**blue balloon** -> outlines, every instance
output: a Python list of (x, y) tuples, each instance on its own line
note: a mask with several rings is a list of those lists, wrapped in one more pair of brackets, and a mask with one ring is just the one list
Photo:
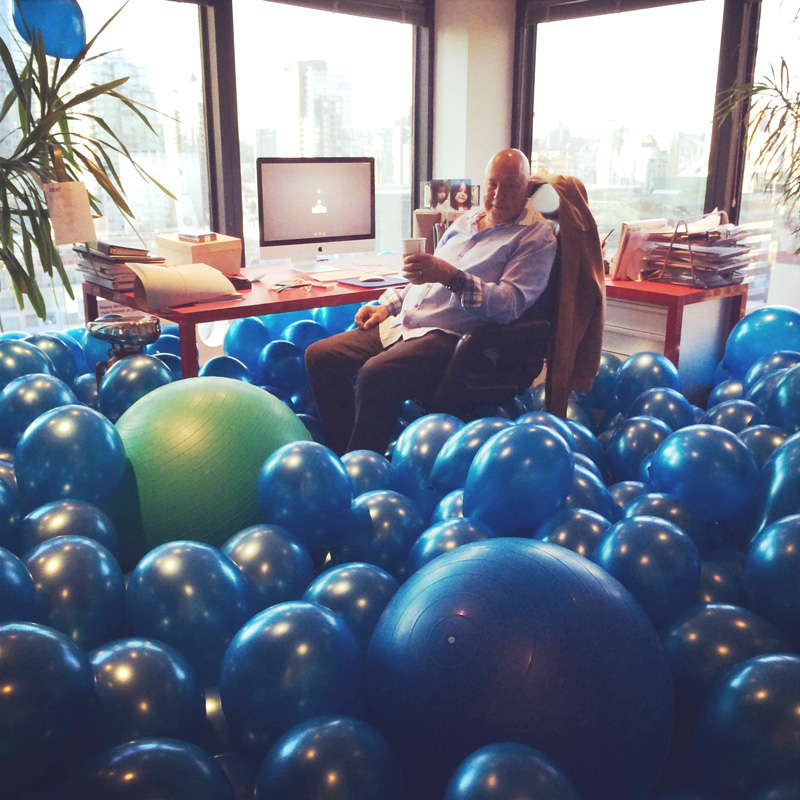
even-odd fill
[(723, 362), (736, 378), (744, 378), (749, 370), (758, 360), (775, 352), (776, 343), (780, 345), (781, 350), (800, 351), (800, 311), (792, 308), (780, 306), (766, 306), (751, 312), (738, 322), (729, 335), (726, 343)]
[(36, 621), (35, 596), (33, 581), (30, 574), (21, 560), (7, 549), (0, 547), (0, 623), (19, 621)]
[(650, 417), (664, 422), (672, 431), (694, 424), (694, 413), (688, 400), (676, 390), (667, 388), (654, 388), (646, 390), (635, 398), (628, 410), (627, 417)]
[(505, 742), (485, 746), (475, 751), (463, 761), (455, 771), (446, 788), (443, 800), (495, 800), (502, 797), (517, 800), (538, 800), (543, 797), (549, 800), (579, 800), (579, 796), (572, 782), (560, 767), (543, 753), (531, 747), (511, 742)]
[(157, 736), (173, 737), (193, 741), (206, 720), (205, 701), (201, 684), (187, 660), (175, 649), (157, 640), (129, 637), (110, 642), (92, 651), (89, 655), (95, 677), (96, 703), (92, 723), (92, 730), (96, 742), (105, 748), (125, 741)]
[(78, 373), (78, 365), (70, 347), (57, 336), (49, 333), (33, 333), (24, 340), (37, 347), (48, 356), (53, 366), (54, 374), (68, 386), (72, 385)]
[(234, 792), (235, 800), (252, 800), (255, 789), (255, 785), (259, 767), (259, 760), (238, 751), (227, 751), (214, 755), (214, 760), (224, 771)]
[[(800, 364), (786, 370), (777, 383), (768, 401), (768, 412), (778, 425), (791, 433), (800, 432)], [(750, 424), (757, 424), (757, 420)]]
[[(19, 550), (19, 540), (21, 532), (21, 522), (22, 518), (19, 501), (16, 490), (5, 480), (0, 479), (0, 546), (12, 552)], [(0, 462), (1, 465), (9, 462)]]
[(250, 317), (233, 320), (225, 334), (223, 345), (224, 353), (244, 363), (253, 375), (259, 375), (258, 364), (259, 355), (272, 338), (269, 329), (260, 318)]
[(603, 480), (603, 475), (600, 468), (590, 457), (578, 452), (573, 452), (573, 458), (575, 466), (579, 466), (591, 473), (601, 481)]
[(435, 524), (444, 520), (463, 517), (463, 490), (459, 489), (448, 493), (437, 505), (432, 513), (430, 523)]
[(82, 346), (75, 337), (64, 331), (51, 331), (51, 335), (56, 337), (66, 344), (69, 348), (75, 361), (77, 373), (77, 376), (83, 375), (86, 370), (86, 364)]
[(204, 685), (215, 685), (225, 650), (235, 634), (253, 613), (249, 587), (243, 574), (229, 558), (214, 547), (194, 541), (175, 541), (158, 546), (142, 558), (130, 577), (127, 590), (127, 628), (131, 635), (156, 639), (174, 647), (190, 662)]
[(120, 744), (97, 753), (69, 779), (62, 790), (66, 795), (64, 800), (83, 800), (90, 797), (96, 800), (142, 800), (155, 797), (166, 800), (234, 800), (233, 790), (224, 771), (207, 752), (195, 745), (181, 740), (163, 737), (148, 737)]
[(86, 44), (86, 31), (83, 13), (76, 0), (18, 0), (14, 3), (13, 16), (16, 29), (27, 43), (41, 35), (45, 53), (53, 57), (71, 59), (75, 58)]
[(462, 545), (491, 538), (495, 535), (489, 526), (476, 520), (465, 518), (454, 518), (434, 524), (421, 534), (410, 550), (407, 561), (408, 574), (412, 574), (441, 554), (448, 552)]
[(756, 531), (760, 532), (774, 521), (800, 512), (800, 432), (789, 437), (775, 449), (762, 468), (758, 480), (756, 506), (757, 522)]
[(220, 675), (219, 688), (222, 707), (235, 739), (248, 750), (263, 756), (275, 739), (295, 725), (321, 715), (347, 713), (355, 702), (362, 681), (363, 657), (354, 636), (344, 621), (328, 609), (314, 603), (295, 601), (277, 605), (258, 614), (248, 621), (234, 637), (225, 655)]
[(281, 526), (292, 532), (311, 553), (323, 547), (330, 547), (341, 535), (343, 526), (348, 518), (352, 497), (352, 485), (348, 474), (339, 458), (328, 448), (315, 442), (288, 443), (271, 454), (260, 469), (257, 481), (257, 495), (263, 521)]
[(173, 334), (165, 334), (163, 331), (156, 341), (145, 346), (144, 351), (145, 354), (153, 355), (157, 353), (167, 353), (181, 357), (180, 345), (180, 336)]
[(208, 376), (224, 377), (249, 383), (252, 382), (249, 370), (244, 363), (237, 359), (230, 356), (221, 355), (213, 357), (203, 364), (198, 373), (199, 377)]
[(689, 606), (692, 602), (700, 579), (701, 561), (697, 547), (687, 534), (671, 522), (657, 517), (628, 517), (618, 522), (609, 528), (593, 554), (593, 560), (618, 580), (637, 599), (654, 623), (661, 624)]
[(0, 340), (13, 340), (26, 339), (29, 334), (24, 331), (5, 331), (0, 334)]
[(743, 399), (745, 390), (742, 381), (734, 379), (727, 379), (717, 384), (709, 395), (707, 402), (707, 407), (712, 408), (720, 403), (725, 401)]
[(576, 452), (581, 453), (591, 459), (601, 470), (604, 468), (606, 459), (604, 448), (599, 442), (596, 436), (590, 430), (580, 423), (574, 420), (567, 419), (565, 421), (575, 438), (577, 451)]
[(618, 370), (615, 385), (615, 391), (620, 411), (627, 414), (628, 410), (635, 399), (646, 390), (654, 388), (669, 388), (681, 392), (681, 381), (676, 367), (667, 358), (660, 354), (652, 352), (641, 352), (628, 357)]
[(775, 426), (761, 424), (749, 426), (739, 431), (738, 436), (751, 452), (759, 468), (763, 467), (776, 448), (782, 444), (789, 436), (787, 432)]
[(172, 382), (172, 375), (168, 367), (155, 356), (142, 354), (126, 357), (112, 365), (102, 378), (98, 390), (98, 403), (100, 411), (112, 422), (116, 422), (133, 404), (150, 392)]
[(605, 485), (594, 473), (576, 464), (574, 470), (573, 480), (568, 494), (563, 503), (563, 508), (587, 509), (598, 513), (609, 520), (615, 516), (616, 508), (614, 501)]
[(517, 424), (492, 436), (479, 450), (469, 470), (464, 491), (463, 514), (487, 523), (499, 534), (537, 525), (559, 510), (572, 485), (574, 466), (571, 450), (562, 437), (551, 430), (540, 426)]
[(391, 598), (399, 588), (399, 583), (393, 576), (379, 567), (364, 563), (348, 563), (326, 571), (311, 582), (301, 599), (323, 606), (334, 612), (346, 623), (363, 652), (367, 650), (372, 634), (380, 616)]
[(308, 377), (305, 367), (303, 351), (293, 343), (283, 340), (275, 340), (265, 346), (258, 357), (258, 367), (255, 373), (259, 383), (274, 385), (291, 393), (296, 392), (308, 385)]
[(508, 420), (496, 417), (488, 417), (469, 422), (451, 435), (436, 456), (430, 475), (430, 483), (436, 491), (446, 494), (464, 487), (469, 469), (480, 447), (497, 432), (507, 429), (513, 424)]
[(743, 600), (743, 592), (741, 570), (737, 570), (725, 563), (715, 561), (705, 560), (701, 564), (701, 577), (695, 597), (695, 603), (701, 604), (718, 603), (741, 605)]
[(787, 370), (781, 369), (769, 373), (762, 378), (758, 380), (746, 394), (745, 399), (756, 404), (762, 411), (764, 415), (763, 422), (770, 424), (775, 424), (779, 423), (778, 409), (773, 400), (773, 396), (780, 381)]
[(706, 424), (719, 426), (736, 433), (751, 425), (756, 425), (761, 423), (763, 415), (762, 411), (756, 404), (749, 401), (740, 399), (723, 401), (707, 411), (705, 418)]
[(582, 508), (564, 508), (540, 525), (535, 531), (534, 538), (555, 545), (561, 546), (587, 558), (591, 558), (592, 554), (612, 522), (595, 511)]
[(116, 494), (125, 468), (125, 454), (122, 439), (112, 424), (101, 414), (84, 406), (69, 405), (50, 410), (38, 417), (26, 430), (16, 448), (15, 468), (21, 504), (28, 511), (55, 500), (69, 498), (88, 502), (104, 508)]
[(44, 542), (59, 536), (73, 535), (82, 536), (96, 541), (104, 547), (116, 558), (119, 553), (119, 540), (112, 520), (102, 509), (88, 502), (76, 500), (58, 500), (43, 505), (28, 514), (22, 521), (22, 528), (19, 540), (19, 554), (24, 554)]
[(611, 481), (616, 482), (640, 479), (640, 470), (643, 460), (649, 455), (655, 452), (659, 447), (674, 431), (664, 422), (657, 418), (633, 416), (624, 421), (611, 437), (606, 448), (606, 468)]
[(349, 305), (318, 307), (311, 311), (314, 320), (323, 326), (331, 335), (337, 333), (347, 330), (354, 322), (355, 315), (361, 304), (347, 304)]
[(43, 413), (54, 408), (77, 403), (77, 398), (67, 384), (56, 376), (39, 373), (33, 373), (15, 379), (6, 385), (0, 393), (0, 443), (13, 449), (29, 425)]
[(98, 363), (108, 361), (111, 356), (112, 352), (110, 344), (91, 335), (88, 331), (84, 329), (80, 343), (83, 349), (87, 372), (94, 374)]
[(391, 462), (382, 455), (370, 450), (356, 450), (342, 455), (341, 460), (352, 482), (354, 498), (369, 491), (384, 490), (394, 490), (396, 486), (396, 476)]
[(298, 413), (297, 417), (304, 425), (311, 436), (312, 440), (317, 443), (328, 447), (328, 442), (327, 435), (318, 417), (307, 414)]
[(74, 383), (72, 389), (78, 402), (82, 403), (95, 410), (99, 410), (97, 381), (94, 373), (87, 373), (78, 377)]
[(577, 451), (577, 440), (572, 428), (568, 423), (568, 420), (562, 419), (546, 411), (532, 411), (524, 414), (517, 419), (517, 424), (538, 425), (550, 429), (559, 434), (564, 440), (573, 452)]
[(624, 361), (616, 355), (605, 351), (601, 353), (597, 374), (593, 380), (591, 388), (588, 392), (579, 392), (578, 397), (581, 401), (585, 402), (589, 408), (610, 411), (617, 411), (618, 405), (615, 391), (617, 374)]
[(292, 533), (276, 525), (255, 525), (242, 530), (229, 539), (220, 549), (240, 569), (249, 585), (253, 612), (260, 611), (278, 603), (299, 599), (316, 574), (311, 557), (308, 552)]
[(327, 716), (300, 723), (282, 736), (263, 761), (257, 777), (254, 800), (310, 800), (400, 800), (402, 783), (399, 765), (388, 744), (377, 730), (365, 722), (353, 717), (337, 716)]
[(788, 369), (800, 363), (800, 352), (787, 350), (777, 350), (769, 353), (756, 360), (748, 370), (743, 382), (744, 391), (748, 392), (763, 378), (775, 371)]
[(754, 497), (758, 468), (751, 453), (736, 435), (722, 428), (706, 425), (693, 425), (672, 433), (655, 452), (650, 469), (652, 484), (655, 491), (671, 494), (683, 501), (700, 520), (715, 521), (732, 517), (746, 510)]
[(366, 493), (358, 497), (353, 503), (349, 521), (342, 533), (341, 540), (333, 545), (330, 551), (333, 564), (343, 564), (351, 562), (365, 562), (380, 567), (401, 581), (405, 577), (406, 559), (413, 544), (426, 527), (416, 505), (410, 498), (397, 492), (384, 490)]
[(12, 339), (2, 339), (0, 343), (0, 390), (4, 389), (11, 381), (22, 376), (34, 373), (42, 373), (55, 376), (55, 369), (50, 359), (44, 352), (27, 341)]
[(292, 394), (288, 404), (296, 414), (303, 414), (318, 417), (319, 413), (313, 391), (309, 385)]
[(329, 333), (325, 326), (312, 320), (300, 320), (292, 323), (286, 327), (280, 335), (280, 339), (287, 340), (294, 344), (304, 352), (310, 344), (328, 337)]
[(153, 355), (166, 366), (169, 370), (173, 381), (182, 379), (182, 364), (180, 356), (169, 353), (164, 353), (158, 352)]

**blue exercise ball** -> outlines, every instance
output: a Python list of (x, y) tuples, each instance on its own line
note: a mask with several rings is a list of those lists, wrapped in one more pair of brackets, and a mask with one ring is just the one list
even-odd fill
[(225, 354), (237, 359), (245, 364), (253, 375), (258, 375), (258, 361), (260, 353), (272, 338), (269, 328), (258, 318), (252, 316), (232, 321), (225, 334), (223, 348)]
[(0, 546), (0, 624), (8, 622), (21, 621), (38, 621), (35, 605), (35, 593), (33, 579), (22, 561), (15, 554)]
[(406, 561), (411, 547), (425, 529), (425, 523), (415, 503), (405, 495), (389, 490), (368, 492), (360, 496), (353, 502), (348, 522), (341, 534), (341, 538), (330, 547), (331, 562), (336, 565), (352, 562), (365, 562), (382, 568), (399, 580), (405, 579), (406, 571)]
[(62, 790), (65, 800), (144, 800), (151, 797), (167, 800), (234, 800), (233, 790), (224, 771), (206, 751), (191, 743), (167, 737), (147, 737), (113, 746), (94, 755), (69, 778)]
[(377, 621), (391, 598), (399, 588), (399, 582), (386, 571), (372, 564), (352, 562), (327, 570), (310, 582), (301, 599), (321, 605), (336, 613), (348, 626), (362, 650), (366, 652)]
[(634, 399), (627, 412), (627, 417), (650, 417), (664, 422), (672, 431), (694, 424), (694, 413), (688, 400), (679, 392), (673, 389), (660, 387), (646, 390)]
[(168, 367), (155, 356), (142, 354), (126, 357), (112, 365), (102, 378), (98, 388), (98, 403), (100, 411), (112, 422), (116, 422), (133, 404), (152, 391), (172, 382), (172, 375)]
[(558, 510), (567, 496), (572, 485), (574, 466), (571, 450), (562, 437), (549, 429), (534, 425), (517, 424), (492, 436), (479, 450), (469, 470), (464, 491), (463, 514), (487, 523), (499, 534), (537, 525)]
[(50, 333), (35, 333), (28, 336), (25, 341), (35, 346), (47, 355), (53, 366), (54, 374), (68, 386), (72, 385), (78, 373), (78, 365), (70, 347), (57, 336)]
[(274, 385), (291, 393), (296, 392), (308, 385), (308, 377), (305, 366), (303, 351), (293, 343), (283, 340), (275, 340), (266, 345), (261, 352), (258, 359), (258, 367), (255, 373), (258, 383)]
[(157, 353), (166, 353), (178, 356), (180, 357), (181, 353), (180, 344), (180, 337), (175, 334), (164, 333), (163, 331), (157, 340), (145, 346), (144, 353), (149, 355), (153, 355)]
[(7, 384), (0, 392), (0, 443), (13, 449), (29, 425), (46, 411), (62, 406), (76, 404), (78, 399), (68, 385), (56, 376), (39, 373), (33, 373), (15, 379)]
[(776, 448), (780, 446), (789, 436), (787, 432), (773, 425), (758, 424), (746, 427), (738, 432), (738, 436), (752, 454), (759, 468), (763, 467)]
[(635, 399), (646, 390), (654, 388), (666, 388), (681, 392), (681, 382), (677, 369), (674, 364), (661, 354), (652, 352), (640, 352), (627, 358), (620, 367), (617, 373), (615, 384), (615, 392), (620, 411), (625, 415)]
[(564, 508), (540, 525), (534, 533), (534, 538), (538, 540), (563, 547), (584, 557), (591, 558), (592, 554), (612, 523), (600, 514), (594, 511), (582, 508)]
[(430, 523), (433, 524), (449, 519), (463, 517), (463, 490), (459, 489), (448, 493), (437, 505), (432, 513)]
[(710, 560), (703, 560), (701, 564), (701, 577), (695, 597), (695, 603), (701, 604), (718, 603), (741, 605), (743, 601), (742, 577), (741, 572), (724, 563)]
[(350, 478), (353, 488), (353, 498), (370, 491), (383, 490), (394, 490), (396, 486), (396, 478), (393, 465), (386, 457), (371, 450), (355, 450), (342, 455), (341, 460)]
[(338, 615), (318, 604), (302, 601), (294, 601), (276, 605), (254, 616), (236, 634), (226, 652), (219, 679), (219, 691), (224, 713), (234, 737), (241, 747), (263, 756), (278, 737), (295, 725), (321, 715), (348, 713), (355, 701), (361, 685), (363, 668), (363, 656), (352, 632)]
[(601, 354), (596, 375), (588, 392), (578, 392), (578, 398), (587, 404), (589, 408), (610, 411), (617, 411), (618, 405), (615, 391), (617, 374), (624, 361), (613, 353), (603, 351)]
[(716, 405), (708, 410), (705, 417), (705, 424), (714, 425), (721, 427), (736, 433), (751, 425), (756, 425), (762, 422), (763, 413), (757, 405), (747, 400), (740, 399), (738, 400), (726, 400)]
[(400, 768), (397, 759), (381, 734), (369, 724), (355, 717), (341, 716), (324, 716), (304, 722), (292, 728), (279, 739), (263, 761), (256, 780), (254, 800), (378, 800), (400, 800), (402, 796)]
[(327, 338), (329, 334), (325, 326), (312, 320), (299, 320), (292, 323), (285, 328), (280, 335), (280, 339), (286, 340), (294, 344), (304, 352), (312, 343)]
[(13, 17), (16, 29), (26, 42), (30, 43), (31, 39), (41, 35), (45, 53), (56, 58), (74, 59), (86, 44), (86, 28), (83, 13), (76, 0), (16, 0), (13, 9)]
[(591, 510), (610, 520), (615, 516), (616, 507), (614, 501), (604, 483), (592, 472), (576, 464), (574, 470), (572, 484), (563, 504), (563, 508), (574, 508)]
[(655, 452), (649, 470), (654, 491), (671, 494), (683, 501), (700, 520), (715, 521), (732, 517), (746, 510), (754, 497), (758, 468), (751, 453), (736, 435), (725, 429), (708, 425), (692, 425), (671, 434)]
[(620, 425), (611, 437), (606, 448), (606, 468), (611, 482), (616, 483), (622, 481), (638, 479), (643, 460), (657, 449), (674, 431), (662, 420), (651, 417), (634, 416), (627, 419)]
[(254, 614), (278, 603), (299, 599), (316, 574), (311, 557), (306, 549), (294, 535), (280, 526), (263, 524), (249, 527), (237, 533), (221, 546), (221, 551), (233, 561), (243, 574), (250, 588), (251, 606)]
[(0, 390), (4, 389), (11, 381), (22, 376), (34, 373), (42, 373), (55, 376), (55, 369), (49, 357), (37, 347), (23, 340), (9, 339), (2, 339), (0, 343)]
[(69, 535), (54, 538), (43, 542), (27, 553), (23, 560), (34, 581), (37, 616), (39, 621), (65, 634), (86, 651), (108, 641), (120, 632), (125, 614), (125, 586), (121, 569), (113, 555), (97, 541), (81, 536)]
[(407, 568), (408, 574), (412, 574), (441, 554), (448, 552), (462, 545), (491, 538), (495, 535), (489, 526), (476, 520), (465, 518), (453, 518), (432, 525), (423, 532), (413, 544), (407, 559)]
[(800, 513), (800, 432), (789, 437), (775, 449), (762, 468), (758, 478), (756, 506), (757, 523), (755, 532), (760, 532), (770, 524), (784, 517)]
[[(583, 800), (628, 800), (645, 797), (659, 775), (668, 750), (672, 725), (672, 690), (668, 667), (657, 633), (640, 607), (617, 581), (589, 561), (562, 547), (519, 538), (497, 538), (460, 547), (433, 560), (408, 579), (389, 603), (376, 628), (367, 656), (366, 692), (369, 717), (394, 746), (406, 767), (407, 795), (422, 800), (441, 798), (446, 784), (460, 762), (479, 747), (499, 742), (512, 742), (541, 747), (569, 774)], [(580, 670), (563, 669), (565, 653)]]
[[(768, 400), (768, 413), (771, 420), (788, 432), (793, 433), (800, 431), (800, 364), (788, 369), (782, 374)], [(752, 424), (757, 424), (758, 420), (754, 420)]]
[(486, 417), (468, 423), (452, 434), (439, 451), (433, 464), (430, 476), (430, 483), (436, 491), (447, 494), (456, 489), (463, 489), (469, 469), (478, 451), (484, 443), (496, 433), (509, 427), (513, 424), (508, 420), (496, 417)]
[(531, 747), (513, 742), (503, 742), (482, 747), (471, 754), (459, 765), (447, 785), (443, 800), (496, 800), (500, 798), (513, 798), (517, 800), (581, 800), (572, 782), (560, 767), (542, 752)]
[(214, 356), (203, 364), (198, 373), (199, 377), (211, 376), (222, 377), (252, 383), (250, 372), (243, 362), (230, 356), (220, 355), (222, 356)]
[(349, 514), (352, 497), (352, 485), (348, 474), (339, 458), (328, 448), (315, 442), (295, 442), (279, 448), (266, 459), (258, 473), (257, 484), (257, 496), (263, 522), (281, 526), (292, 532), (311, 553), (334, 544), (340, 536)]
[(725, 401), (743, 399), (745, 391), (743, 382), (735, 379), (727, 379), (717, 384), (710, 393), (706, 404), (708, 408), (712, 408), (718, 404)]
[(15, 469), (21, 503), (26, 512), (52, 501), (67, 498), (89, 502), (102, 508), (106, 506), (117, 493), (125, 466), (125, 449), (120, 435), (105, 416), (85, 406), (67, 405), (50, 410), (41, 415), (26, 429), (16, 448)]
[(77, 401), (95, 410), (99, 410), (97, 381), (94, 373), (87, 373), (77, 377), (72, 387)]
[[(18, 495), (15, 487), (10, 486), (7, 480), (0, 479), (0, 546), (12, 552), (18, 551), (22, 517)], [(0, 462), (1, 465), (9, 462)]]
[(775, 624), (787, 636), (794, 649), (800, 644), (800, 513), (776, 521), (761, 531), (751, 544), (746, 555), (743, 577), (743, 586), (748, 606)]
[(160, 361), (168, 368), (173, 381), (182, 380), (182, 362), (180, 356), (170, 353), (155, 352), (154, 355)]
[(86, 372), (86, 364), (82, 346), (78, 340), (72, 335), (65, 331), (52, 331), (51, 334), (59, 339), (69, 347), (75, 361), (77, 371), (76, 375), (79, 376)]
[(168, 645), (153, 639), (127, 637), (102, 645), (89, 654), (94, 674), (96, 703), (91, 726), (95, 742), (104, 748), (126, 741), (157, 736), (173, 737), (184, 740), (194, 740), (205, 721), (206, 711), (202, 686), (190, 664), (178, 651)]
[(127, 586), (127, 629), (132, 636), (156, 639), (172, 646), (188, 660), (204, 685), (214, 685), (219, 675), (220, 664), (230, 641), (252, 614), (252, 602), (246, 578), (229, 557), (210, 545), (191, 541), (175, 541), (158, 546), (145, 555), (132, 572)]
[(751, 367), (760, 359), (773, 353), (778, 343), (781, 350), (800, 351), (800, 311), (792, 308), (780, 306), (766, 306), (751, 312), (738, 322), (729, 335), (726, 343), (723, 363), (735, 377), (744, 378)]
[(637, 600), (657, 626), (685, 609), (692, 603), (700, 579), (701, 561), (697, 547), (688, 535), (668, 520), (643, 516), (624, 518), (609, 528), (592, 555), (592, 560), (618, 580)]

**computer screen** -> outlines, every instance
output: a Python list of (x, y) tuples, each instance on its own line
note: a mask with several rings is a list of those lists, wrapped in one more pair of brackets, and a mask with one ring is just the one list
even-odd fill
[(260, 254), (262, 260), (286, 259), (303, 261), (326, 257), (333, 254), (373, 252), (375, 248), (375, 196), (374, 159), (369, 157), (289, 158), (266, 157), (257, 159), (258, 203)]

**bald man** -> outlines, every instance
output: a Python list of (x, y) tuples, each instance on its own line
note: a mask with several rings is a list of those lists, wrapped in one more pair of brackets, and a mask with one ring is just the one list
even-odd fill
[(530, 204), (530, 168), (526, 156), (520, 150), (506, 149), (496, 154), (487, 165), (483, 185), (483, 206), (464, 213), (448, 228), (434, 254), (412, 254), (404, 257), (403, 275), (410, 281), (400, 289), (388, 289), (379, 299), (378, 304), (362, 306), (355, 315), (356, 328), (311, 345), (306, 352), (306, 364), (320, 417), (331, 448), (338, 454), (365, 448), (383, 454), (389, 445), (400, 405), (407, 399), (430, 401), (460, 336), (488, 323), (508, 323), (520, 317), (539, 297), (546, 287), (556, 250), (556, 240), (550, 225)]

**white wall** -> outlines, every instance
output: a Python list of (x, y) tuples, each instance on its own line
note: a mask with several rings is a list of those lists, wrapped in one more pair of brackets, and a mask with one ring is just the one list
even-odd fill
[(476, 183), (481, 183), (486, 163), (495, 152), (509, 146), (513, 74), (515, 0), (435, 0), (435, 43), (434, 70), (435, 84), (433, 146), (433, 178), (466, 178)]

